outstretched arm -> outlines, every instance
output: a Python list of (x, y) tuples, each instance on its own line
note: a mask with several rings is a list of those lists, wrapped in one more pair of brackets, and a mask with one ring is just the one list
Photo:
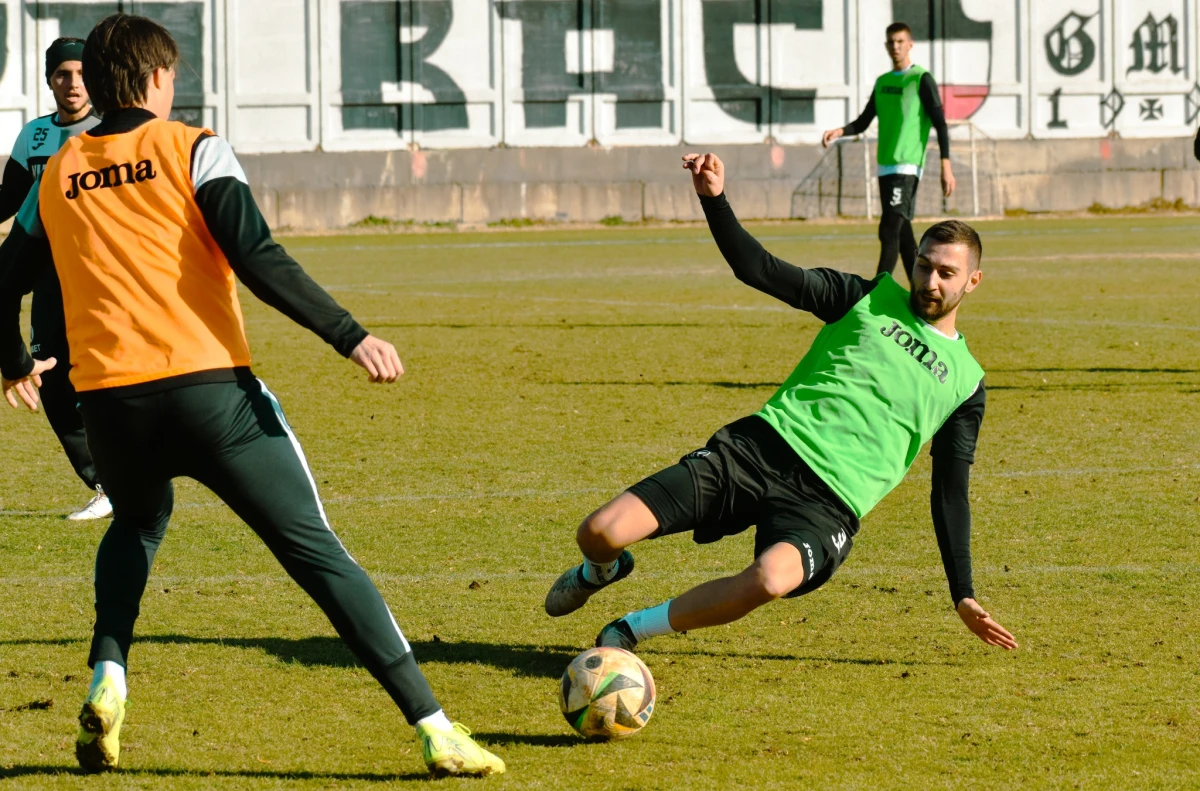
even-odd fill
[(933, 461), (931, 509), (935, 532), (955, 609), (966, 626), (984, 642), (1011, 650), (1018, 646), (1013, 636), (992, 618), (976, 601), (972, 581), (970, 540), (971, 518), (969, 499), (969, 479), (979, 428), (983, 417), (986, 398), (982, 381), (975, 393), (956, 410), (934, 437), (931, 450)]
[(806, 270), (783, 261), (768, 253), (758, 241), (741, 226), (724, 194), (724, 166), (715, 154), (690, 154), (684, 157), (684, 167), (690, 171), (711, 231), (720, 251), (739, 280), (796, 308), (810, 312), (827, 323), (839, 320), (874, 287), (874, 283), (857, 276), (824, 268)]
[(193, 154), (192, 174), (196, 200), (209, 230), (238, 278), (261, 300), (319, 336), (342, 354), (366, 369), (372, 382), (391, 382), (403, 374), (403, 368), (393, 346), (369, 334), (358, 322), (306, 273), (303, 269), (274, 239), (253, 197), (243, 171), (227, 142), (213, 135), (199, 140)]
[(860, 116), (852, 122), (844, 127), (826, 131), (823, 136), (822, 145), (827, 148), (835, 141), (841, 137), (861, 134), (867, 130), (877, 114), (874, 98), (874, 92), (872, 92), (867, 104)]

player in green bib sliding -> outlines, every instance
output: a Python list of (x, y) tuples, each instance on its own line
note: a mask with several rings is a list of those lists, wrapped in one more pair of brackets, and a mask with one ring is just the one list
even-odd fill
[(981, 243), (974, 229), (958, 220), (938, 223), (925, 232), (914, 269), (911, 295), (884, 272), (872, 280), (827, 269), (801, 269), (771, 256), (738, 222), (724, 194), (724, 168), (715, 154), (684, 156), (716, 243), (738, 279), (826, 322), (793, 373), (758, 413), (723, 427), (700, 449), (635, 485), (587, 517), (575, 535), (585, 560), (559, 576), (545, 599), (547, 614), (562, 617), (582, 607), (594, 593), (628, 576), (635, 566), (627, 547), (644, 539), (691, 531), (696, 543), (709, 543), (757, 525), (753, 564), (737, 575), (708, 581), (661, 605), (630, 613), (602, 628), (596, 643), (631, 650), (648, 637), (731, 623), (772, 600), (810, 593), (825, 583), (847, 557), (861, 519), (902, 480), (923, 445), (932, 439), (933, 475), (931, 503), (934, 526), (954, 605), (965, 626), (987, 644), (1013, 649), (1015, 638), (976, 603), (971, 574), (968, 481), (985, 403), (983, 371), (954, 327), (960, 301), (980, 284)]
[(881, 250), (877, 273), (890, 273), (894, 270), (898, 254), (911, 283), (917, 246), (912, 227), (917, 190), (924, 168), (926, 148), (931, 128), (936, 131), (939, 145), (943, 194), (949, 198), (956, 186), (950, 159), (949, 133), (936, 82), (928, 70), (912, 63), (911, 52), (914, 42), (910, 28), (901, 21), (888, 26), (886, 47), (894, 69), (878, 78), (863, 113), (846, 127), (827, 131), (822, 138), (826, 148), (839, 137), (864, 133), (877, 115), (879, 120), (877, 155), (881, 213), (879, 227)]

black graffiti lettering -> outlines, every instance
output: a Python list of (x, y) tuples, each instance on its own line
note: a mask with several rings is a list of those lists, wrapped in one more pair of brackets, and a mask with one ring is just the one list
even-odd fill
[[(413, 0), (397, 3), (351, 1), (341, 3), (341, 66), (343, 102), (343, 127), (349, 129), (380, 128), (436, 130), (465, 129), (469, 126), (464, 92), (449, 74), (428, 61), (448, 37), (454, 18), (452, 0)], [(385, 102), (383, 83), (409, 83), (421, 86), (433, 95), (435, 103)], [(426, 30), (418, 40), (406, 41), (400, 33), (420, 28)]]
[(1060, 117), (1060, 104), (1062, 93), (1062, 89), (1058, 88), (1050, 95), (1051, 109), (1051, 118), (1047, 126), (1051, 129), (1064, 129), (1068, 128), (1068, 122)]
[(790, 24), (800, 30), (822, 30), (823, 0), (702, 0), (705, 77), (718, 106), (728, 115), (740, 121), (760, 125), (773, 122), (807, 124), (815, 123), (816, 90), (772, 88), (756, 76), (752, 81), (737, 66), (734, 44), (734, 26), (741, 24)]
[(892, 19), (905, 21), (910, 27), (915, 41), (951, 40), (965, 40), (992, 41), (992, 23), (969, 18), (962, 6), (962, 0), (892, 0)]
[(1118, 117), (1124, 108), (1125, 104), (1124, 96), (1114, 88), (1104, 97), (1100, 101), (1102, 127), (1112, 128), (1115, 124)]
[(1184, 70), (1180, 62), (1179, 25), (1175, 17), (1171, 14), (1160, 21), (1148, 12), (1146, 19), (1136, 28), (1130, 45), (1133, 55), (1132, 65), (1127, 69), (1127, 75), (1135, 71), (1147, 71), (1156, 74), (1168, 69), (1177, 74)]
[(178, 45), (180, 56), (175, 85), (176, 96), (171, 118), (195, 125), (203, 125), (204, 89), (202, 76), (208, 68), (203, 41), (204, 3), (199, 0), (191, 2), (125, 2), (84, 3), (55, 2), (23, 4), (27, 11), (37, 20), (58, 19), (61, 36), (86, 38), (96, 24), (104, 18), (119, 11), (149, 17), (156, 20), (169, 30)]
[[(616, 128), (644, 127), (660, 129), (663, 125), (664, 79), (662, 49), (662, 0), (594, 0), (590, 16), (578, 0), (508, 0), (497, 7), (502, 17), (520, 21), (522, 34), (522, 83), (526, 127), (553, 128), (566, 126), (568, 98), (581, 94), (602, 93), (616, 95)], [(613, 36), (612, 69), (593, 70), (593, 64), (579, 63), (572, 71), (567, 68), (566, 40), (569, 33), (581, 36), (601, 34)]]
[(1059, 75), (1074, 76), (1084, 72), (1091, 67), (1095, 60), (1096, 52), (1095, 42), (1087, 31), (1086, 26), (1095, 15), (1083, 16), (1073, 11), (1068, 14), (1046, 34), (1044, 41), (1046, 57), (1049, 64)]

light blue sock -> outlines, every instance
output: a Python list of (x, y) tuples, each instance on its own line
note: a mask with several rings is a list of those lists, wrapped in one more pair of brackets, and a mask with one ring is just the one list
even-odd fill
[(647, 638), (659, 635), (671, 634), (675, 632), (670, 623), (669, 616), (669, 608), (672, 600), (668, 600), (660, 605), (630, 613), (624, 617), (635, 637), (639, 642)]

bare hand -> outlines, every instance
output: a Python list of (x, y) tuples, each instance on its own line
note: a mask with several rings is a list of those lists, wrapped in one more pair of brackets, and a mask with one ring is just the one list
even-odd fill
[(964, 598), (958, 604), (957, 611), (961, 619), (970, 631), (986, 643), (1010, 650), (1019, 647), (1014, 637), (1005, 629), (991, 618), (989, 614), (972, 598)]
[(837, 128), (825, 132), (823, 136), (822, 143), (823, 147), (828, 148), (838, 139), (844, 135), (844, 128)]
[(374, 383), (390, 383), (395, 381), (405, 372), (394, 345), (369, 334), (351, 353), (350, 359), (368, 372), (370, 381)]
[(952, 195), (956, 187), (956, 180), (953, 173), (950, 160), (946, 159), (941, 161), (941, 180), (944, 196), (948, 198)]
[(691, 153), (683, 156), (684, 168), (691, 172), (694, 188), (699, 195), (709, 197), (717, 197), (723, 193), (725, 175), (723, 163), (714, 153), (699, 154)]
[(39, 399), (38, 390), (42, 385), (41, 374), (55, 367), (56, 363), (56, 358), (49, 358), (45, 360), (35, 360), (33, 369), (27, 376), (17, 380), (2, 379), (3, 394), (12, 408), (19, 408), (18, 397), (27, 406), (30, 411), (36, 411)]

